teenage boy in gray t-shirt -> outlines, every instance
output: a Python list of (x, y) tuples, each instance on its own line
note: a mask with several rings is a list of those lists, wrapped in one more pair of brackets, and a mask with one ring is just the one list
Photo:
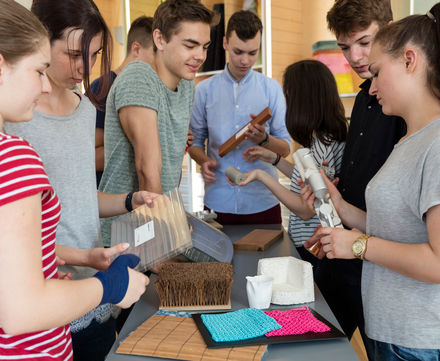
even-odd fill
[[(194, 86), (192, 82), (196, 73), (205, 60), (207, 49), (210, 43), (210, 27), (214, 22), (214, 13), (195, 0), (167, 0), (158, 7), (154, 15), (153, 26), (154, 57), (151, 65), (137, 62), (128, 65), (117, 78), (109, 94), (106, 110), (106, 126), (104, 135), (105, 153), (105, 167), (99, 189), (106, 192), (115, 193), (122, 189), (129, 191), (133, 189), (154, 191), (160, 193), (168, 191), (178, 186), (194, 95)], [(110, 243), (110, 219), (101, 224), (105, 245)]]

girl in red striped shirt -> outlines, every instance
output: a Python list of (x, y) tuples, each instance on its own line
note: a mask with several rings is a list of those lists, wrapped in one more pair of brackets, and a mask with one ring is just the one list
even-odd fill
[[(55, 249), (56, 228), (60, 217), (60, 204), (46, 174), (40, 158), (26, 140), (0, 132), (0, 360), (72, 360), (72, 349), (69, 323), (102, 303), (113, 303), (123, 307), (128, 307), (139, 298), (144, 291), (149, 278), (131, 269), (138, 262), (131, 254), (117, 257), (106, 271), (98, 272), (94, 277), (78, 281), (60, 280), (58, 276)], [(50, 46), (47, 32), (34, 15), (13, 0), (0, 0), (0, 130), (3, 122), (20, 122), (30, 120), (40, 95), (52, 91), (45, 72), (50, 63)]]

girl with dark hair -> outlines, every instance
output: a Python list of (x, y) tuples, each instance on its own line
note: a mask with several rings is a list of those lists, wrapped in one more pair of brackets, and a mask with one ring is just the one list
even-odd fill
[[(32, 122), (25, 124), (9, 124), (4, 128), (11, 134), (18, 135), (29, 140), (41, 157), (48, 175), (58, 195), (63, 211), (57, 231), (57, 255), (67, 263), (62, 270), (73, 274), (73, 279), (81, 279), (89, 277), (94, 274), (96, 265), (82, 253), (72, 252), (69, 247), (85, 250), (97, 248), (103, 250), (98, 218), (118, 215), (147, 202), (154, 196), (146, 192), (118, 194), (107, 194), (96, 191), (95, 162), (95, 122), (96, 110), (91, 101), (97, 103), (90, 90), (89, 75), (99, 53), (101, 53), (101, 73), (109, 74), (111, 41), (109, 31), (93, 0), (34, 0), (31, 9), (46, 27), (51, 35), (50, 41), (51, 65), (46, 72), (53, 92), (43, 94), (38, 101)], [(104, 303), (82, 316), (71, 322), (72, 340), (74, 359), (99, 361), (104, 359), (115, 339), (115, 319), (117, 310), (111, 303)], [(125, 249), (123, 243), (102, 251), (108, 260)], [(85, 86), (86, 97), (75, 90), (82, 81)], [(100, 91), (107, 92), (105, 81)]]
[[(93, 277), (74, 282), (57, 270), (55, 238), (60, 216), (60, 203), (39, 156), (27, 141), (0, 131), (0, 333), (0, 360), (72, 360), (72, 346), (69, 322), (88, 312), (100, 304), (109, 302), (128, 308), (144, 291), (149, 278), (129, 268), (137, 265), (136, 257), (132, 255), (121, 256), (111, 263), (111, 253), (104, 249), (80, 250), (64, 247), (64, 251), (92, 266), (106, 271), (95, 273)], [(48, 95), (51, 90), (51, 82), (47, 77), (50, 60), (50, 45), (47, 31), (33, 14), (13, 0), (0, 0), (0, 130), (4, 121), (10, 124), (29, 121), (39, 100)]]
[[(369, 59), (369, 69), (373, 77), (369, 94), (376, 96), (385, 114), (400, 116), (406, 121), (407, 133), (396, 145), (386, 162), (368, 185), (365, 194), (367, 208), (365, 212), (347, 203), (333, 185), (327, 181), (331, 197), (343, 222), (353, 230), (321, 228), (308, 245), (319, 240), (322, 245), (322, 257), (348, 259), (357, 257), (363, 259), (362, 280), (362, 294), (366, 334), (374, 341), (374, 360), (439, 360), (440, 351), (440, 208), (440, 2), (425, 15), (413, 15), (382, 28), (376, 35)], [(310, 201), (314, 200), (308, 191), (304, 195)]]
[[(283, 88), (286, 99), (286, 126), (292, 138), (302, 146), (310, 148), (316, 163), (320, 165), (326, 160), (329, 169), (339, 172), (347, 131), (347, 125), (342, 104), (339, 97), (335, 80), (331, 72), (323, 63), (313, 60), (304, 60), (290, 65), (285, 71), (284, 75)], [(239, 185), (244, 185), (256, 180), (264, 183), (285, 206), (291, 210), (288, 232), (302, 258), (315, 264), (317, 259), (304, 249), (303, 243), (313, 234), (314, 230), (320, 223), (316, 215), (306, 222), (302, 219), (308, 219), (313, 215), (300, 197), (301, 186), (297, 183), (300, 176), (297, 168), (291, 163), (270, 150), (257, 146), (252, 146), (245, 150), (244, 157), (247, 161), (261, 160), (275, 165), (282, 173), (291, 178), (291, 186), (290, 191), (280, 184), (272, 177), (262, 170), (258, 169), (248, 173), (246, 181)]]

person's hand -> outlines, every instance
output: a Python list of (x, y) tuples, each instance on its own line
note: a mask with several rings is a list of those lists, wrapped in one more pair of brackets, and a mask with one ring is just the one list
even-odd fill
[(325, 174), (324, 170), (320, 170), (320, 172), (325, 182), (329, 192), (330, 197), (336, 210), (339, 215), (340, 211), (340, 210), (344, 201), (339, 191), (337, 190), (336, 185), (340, 179), (336, 178), (335, 177), (336, 182), (333, 182), (329, 180)]
[(149, 283), (149, 278), (143, 274), (132, 269), (139, 264), (140, 258), (132, 254), (126, 254), (117, 257), (107, 270), (97, 272), (94, 276), (101, 282), (102, 286), (103, 292), (100, 304), (111, 303), (123, 308), (128, 308), (135, 302), (136, 302), (145, 291), (146, 287)]
[(302, 201), (313, 214), (315, 214), (316, 213), (314, 205), (315, 196), (314, 195), (311, 186), (304, 183), (301, 178), (298, 178), (297, 181), (299, 186), (301, 187), (300, 192), (301, 197)]
[(147, 206), (151, 208), (153, 205), (153, 200), (161, 196), (160, 194), (150, 192), (146, 191), (139, 191), (133, 193), (132, 201), (132, 205), (133, 209), (135, 209), (145, 204), (147, 204)]
[(142, 295), (145, 291), (146, 287), (149, 283), (149, 278), (142, 273), (138, 272), (131, 268), (128, 268), (129, 281), (127, 290), (121, 302), (116, 305), (122, 308), (129, 308), (133, 303), (137, 302)]
[(209, 160), (204, 162), (201, 166), (201, 171), (202, 177), (205, 183), (205, 185), (209, 185), (215, 182), (216, 181), (216, 177), (214, 171), (217, 167), (217, 162), (214, 160)]
[(244, 186), (256, 180), (259, 180), (259, 171), (260, 170), (256, 169), (248, 173), (244, 173), (244, 174), (246, 177), (246, 179), (244, 181), (237, 184), (233, 182), (226, 176), (225, 176), (227, 181), (230, 185), (234, 186), (238, 185), (239, 186)]
[(123, 252), (129, 247), (129, 243), (121, 243), (109, 248), (94, 248), (89, 250), (86, 265), (90, 267), (94, 268), (98, 270), (105, 270), (109, 267), (112, 262), (113, 258)]
[(346, 259), (351, 259), (355, 258), (352, 251), (352, 243), (363, 233), (356, 229), (348, 230), (341, 228), (322, 227), (317, 230), (316, 234), (319, 238), (322, 246), (322, 250), (325, 254), (327, 258), (331, 259), (335, 258)]
[(257, 144), (258, 144), (262, 142), (266, 139), (267, 134), (265, 129), (263, 125), (255, 124), (256, 125), (249, 124), (248, 129), (245, 134), (245, 139), (249, 140)]
[(259, 146), (251, 146), (246, 149), (243, 153), (243, 159), (248, 162), (253, 162), (256, 160), (260, 160), (271, 164), (275, 161), (277, 157), (276, 153), (263, 147)]
[(187, 149), (192, 146), (194, 138), (193, 134), (191, 129), (188, 129), (187, 137), (186, 146)]
[[(335, 208), (338, 214), (339, 214), (341, 208), (344, 201), (339, 191), (337, 190), (336, 185), (340, 178), (334, 178), (333, 182), (328, 179), (323, 170), (319, 170), (325, 182), (329, 192), (330, 197)], [(314, 203), (315, 197), (313, 193), (312, 189), (310, 185), (305, 185), (301, 178), (298, 178), (298, 183), (301, 188), (301, 192), (300, 190), (302, 200), (306, 203), (309, 209), (314, 210)]]
[[(69, 272), (69, 273), (64, 272), (58, 269), (57, 268), (58, 279), (61, 280), (72, 280), (73, 278), (73, 274)], [(56, 262), (57, 266), (62, 266), (66, 264), (65, 260), (64, 260), (58, 256), (56, 256)]]

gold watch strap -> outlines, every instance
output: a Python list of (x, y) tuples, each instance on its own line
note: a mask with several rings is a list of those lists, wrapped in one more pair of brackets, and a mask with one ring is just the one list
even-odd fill
[(361, 260), (365, 260), (365, 257), (364, 257), (367, 250), (367, 245), (368, 239), (372, 236), (368, 234), (363, 234), (357, 239), (363, 242), (365, 246), (363, 251), (360, 257)]

